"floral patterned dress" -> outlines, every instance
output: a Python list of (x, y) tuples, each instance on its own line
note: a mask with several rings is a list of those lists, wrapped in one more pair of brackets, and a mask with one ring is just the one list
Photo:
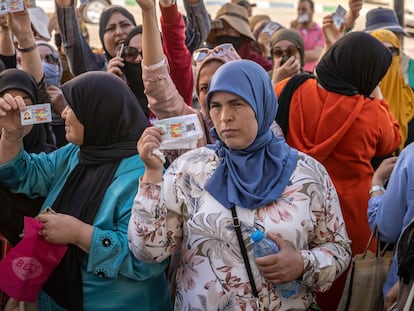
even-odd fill
[[(350, 262), (350, 244), (342, 216), (336, 191), (325, 168), (314, 159), (300, 152), (297, 166), (281, 198), (271, 204), (254, 210), (235, 206), (241, 223), (241, 228), (259, 295), (259, 308), (253, 295), (232, 220), (231, 210), (224, 207), (209, 194), (203, 187), (216, 168), (220, 160), (214, 151), (207, 148), (198, 148), (185, 154), (172, 163), (164, 175), (163, 182), (158, 184), (139, 183), (139, 190), (134, 202), (129, 228), (129, 238), (130, 248), (136, 257), (145, 262), (161, 261), (172, 254), (180, 244), (181, 255), (176, 277), (175, 310), (306, 310), (314, 300), (314, 291), (326, 291), (335, 279), (343, 272)], [(290, 242), (299, 250), (304, 260), (304, 273), (301, 280), (302, 290), (296, 297), (287, 299), (278, 296), (273, 284), (266, 281), (261, 275), (255, 263), (250, 235), (255, 229), (277, 233)]]

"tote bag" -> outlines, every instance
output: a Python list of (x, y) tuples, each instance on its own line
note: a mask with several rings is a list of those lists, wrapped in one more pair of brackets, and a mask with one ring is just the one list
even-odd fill
[(61, 260), (67, 249), (67, 245), (54, 244), (48, 242), (42, 237), (38, 233), (43, 224), (33, 218), (24, 217), (24, 237), (15, 247), (10, 250), (6, 256), (0, 263), (0, 290), (2, 290), (9, 296), (20, 301), (35, 302), (38, 294), (44, 283), (50, 275), (53, 270)]
[(350, 269), (348, 273), (345, 286), (337, 311), (374, 311), (383, 310), (384, 306), (384, 298), (382, 292), (382, 288), (390, 268), (393, 256), (393, 251), (386, 251), (387, 245), (380, 251), (378, 242), (376, 253), (370, 251), (369, 248), (377, 231), (375, 228), (370, 237), (367, 245), (363, 253), (355, 255), (352, 261)]

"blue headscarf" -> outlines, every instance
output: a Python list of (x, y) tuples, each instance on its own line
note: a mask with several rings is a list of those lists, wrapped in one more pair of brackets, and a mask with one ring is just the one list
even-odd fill
[(211, 80), (207, 97), (208, 110), (212, 94), (219, 91), (228, 92), (238, 96), (245, 100), (252, 108), (255, 113), (258, 124), (258, 135), (250, 146), (241, 150), (230, 149), (220, 139), (214, 128), (210, 132), (217, 139), (216, 144), (208, 146), (214, 149), (220, 158), (220, 162), (217, 168), (206, 184), (205, 188), (214, 198), (227, 208), (236, 205), (244, 208), (255, 209), (266, 205), (277, 200), (285, 189), (296, 166), (299, 153), (294, 149), (289, 147), (283, 138), (274, 135), (270, 127), (275, 118), (278, 107), (278, 103), (268, 75), (261, 66), (251, 60), (236, 60), (222, 65), (213, 76)]

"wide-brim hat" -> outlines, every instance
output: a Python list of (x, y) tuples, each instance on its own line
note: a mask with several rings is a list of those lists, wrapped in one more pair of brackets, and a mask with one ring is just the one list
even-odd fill
[(33, 8), (28, 8), (28, 11), (31, 23), (36, 32), (43, 38), (48, 41), (51, 39), (51, 36), (48, 29), (49, 19), (45, 11), (40, 7), (35, 7)]
[[(233, 28), (241, 34), (246, 37), (252, 39), (250, 40), (255, 40), (254, 36), (251, 30), (250, 30), (248, 14), (247, 10), (243, 7), (237, 4), (233, 3), (225, 3), (218, 11), (216, 15), (216, 20), (220, 19), (225, 21)], [(206, 40), (207, 43), (211, 44), (215, 44), (216, 33), (213, 22), (212, 28)]]
[(363, 30), (366, 32), (371, 32), (378, 29), (387, 29), (395, 33), (403, 34), (404, 35), (408, 35), (400, 24), (396, 14), (394, 10), (386, 8), (378, 7), (367, 12), (366, 17), (365, 29)]

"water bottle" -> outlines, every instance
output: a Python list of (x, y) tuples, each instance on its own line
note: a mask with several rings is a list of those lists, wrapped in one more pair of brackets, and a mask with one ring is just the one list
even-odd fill
[[(251, 239), (254, 244), (254, 257), (263, 257), (272, 254), (277, 254), (280, 250), (277, 244), (272, 240), (266, 237), (262, 231), (256, 229), (251, 235)], [(280, 284), (276, 284), (275, 288), (279, 295), (284, 298), (289, 298), (293, 296), (298, 295), (301, 289), (301, 285), (296, 281), (289, 281), (291, 282)]]

